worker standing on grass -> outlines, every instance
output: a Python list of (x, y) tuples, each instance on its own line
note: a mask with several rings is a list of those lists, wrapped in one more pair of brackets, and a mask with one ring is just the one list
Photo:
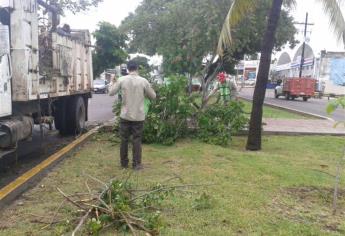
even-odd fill
[(230, 101), (233, 100), (237, 100), (238, 92), (237, 86), (235, 82), (230, 79), (226, 74), (222, 72), (217, 75), (218, 82), (214, 89), (211, 91), (209, 95), (206, 99), (208, 100), (219, 91), (219, 95), (217, 100), (217, 104), (221, 98), (225, 105), (226, 104)]
[(121, 166), (124, 168), (128, 168), (129, 159), (128, 158), (128, 147), (129, 137), (132, 136), (133, 152), (133, 169), (138, 170), (142, 169), (142, 146), (141, 148), (143, 130), (145, 118), (145, 98), (154, 99), (156, 98), (156, 93), (151, 87), (150, 83), (144, 78), (140, 77), (138, 74), (138, 66), (136, 62), (130, 61), (127, 66), (129, 73), (127, 76), (122, 77), (110, 89), (109, 95), (113, 96), (121, 91), (122, 96), (120, 120), (120, 127), (121, 145), (120, 150)]

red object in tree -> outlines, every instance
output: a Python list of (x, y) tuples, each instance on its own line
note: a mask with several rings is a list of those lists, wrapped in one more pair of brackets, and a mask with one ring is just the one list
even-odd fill
[(218, 81), (222, 84), (226, 82), (226, 74), (223, 72), (222, 72), (218, 74), (217, 77)]

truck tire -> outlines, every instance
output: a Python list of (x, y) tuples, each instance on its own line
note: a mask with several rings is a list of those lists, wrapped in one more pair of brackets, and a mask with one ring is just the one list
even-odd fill
[(285, 98), (286, 100), (290, 100), (290, 96), (288, 92), (285, 93)]
[(67, 127), (68, 134), (72, 134), (73, 135), (82, 133), (86, 126), (86, 108), (85, 103), (83, 97), (79, 96), (78, 96), (71, 98), (69, 101), (68, 108)]
[(308, 101), (308, 97), (303, 97), (303, 101), (306, 101), (304, 102)]
[(54, 116), (54, 123), (55, 127), (59, 132), (61, 135), (65, 135), (68, 134), (66, 118), (67, 109), (66, 100), (64, 99), (62, 100), (60, 100), (56, 105), (55, 103)]

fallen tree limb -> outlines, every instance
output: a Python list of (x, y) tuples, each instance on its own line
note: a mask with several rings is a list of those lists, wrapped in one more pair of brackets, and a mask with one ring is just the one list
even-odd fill
[(93, 209), (89, 209), (87, 213), (82, 217), (77, 226), (72, 233), (72, 236), (75, 236), (76, 232), (78, 232), (83, 225), (86, 220), (90, 214), (92, 210)]

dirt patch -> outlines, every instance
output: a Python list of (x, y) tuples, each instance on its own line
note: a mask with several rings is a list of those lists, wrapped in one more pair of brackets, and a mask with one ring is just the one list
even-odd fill
[(316, 225), (322, 228), (323, 230), (331, 232), (338, 232), (344, 234), (345, 230), (341, 226), (343, 223), (345, 215), (345, 190), (341, 190), (338, 195), (338, 203), (337, 212), (334, 216), (332, 207), (333, 197), (333, 188), (322, 188), (313, 186), (311, 187), (294, 187), (282, 189), (280, 194), (272, 200), (272, 206), (276, 212), (277, 212), (283, 217), (301, 223), (309, 225)]

